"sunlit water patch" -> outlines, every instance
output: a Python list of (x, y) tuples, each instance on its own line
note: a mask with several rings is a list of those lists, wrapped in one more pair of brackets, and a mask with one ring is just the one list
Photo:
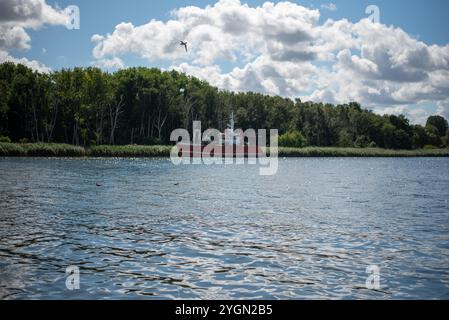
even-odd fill
[[(5, 299), (248, 299), (309, 299), (313, 298), (350, 299), (449, 299), (449, 159), (281, 159), (278, 175), (262, 178), (256, 166), (173, 166), (169, 160), (135, 159), (0, 159), (0, 298)], [(67, 290), (65, 271), (68, 266), (80, 267), (80, 290)], [(380, 289), (370, 291), (366, 286), (366, 268), (373, 265), (380, 267)]]

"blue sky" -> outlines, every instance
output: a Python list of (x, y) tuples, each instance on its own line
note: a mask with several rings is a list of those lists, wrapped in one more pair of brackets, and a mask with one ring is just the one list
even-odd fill
[[(213, 4), (217, 1), (195, 0), (172, 0), (158, 1), (136, 0), (64, 0), (60, 1), (47, 1), (48, 4), (64, 8), (73, 4), (79, 6), (81, 13), (81, 30), (68, 30), (62, 26), (46, 26), (41, 29), (29, 32), (32, 39), (32, 49), (24, 52), (17, 50), (12, 51), (18, 55), (40, 61), (54, 69), (78, 66), (89, 66), (92, 60), (92, 50), (94, 46), (91, 40), (92, 34), (105, 34), (111, 32), (118, 23), (125, 22), (131, 22), (135, 25), (144, 24), (152, 19), (163, 20), (170, 20), (170, 12), (174, 9), (190, 5), (204, 7), (209, 4)], [(365, 8), (371, 4), (375, 4), (381, 9), (381, 22), (399, 27), (428, 44), (438, 44), (443, 45), (449, 43), (449, 26), (448, 21), (449, 1), (443, 0), (420, 1), (416, 0), (377, 0), (371, 1), (357, 0), (309, 1), (291, 1), (301, 5), (320, 9), (321, 5), (332, 3), (336, 4), (337, 10), (333, 11), (321, 9), (321, 21), (331, 18), (336, 19), (345, 18), (354, 22), (366, 17)], [(127, 60), (129, 65), (139, 65), (158, 66), (158, 63), (151, 64), (144, 60), (134, 56), (129, 56)], [(259, 0), (241, 1), (252, 6), (258, 6), (266, 2)]]
[[(220, 88), (241, 91), (255, 91), (323, 102), (340, 103), (356, 100), (376, 112), (403, 113), (417, 123), (422, 123), (428, 115), (437, 113), (449, 117), (449, 25), (447, 21), (449, 0), (416, 1), (402, 0), (348, 0), (275, 2), (272, 6), (261, 0), (174, 0), (158, 1), (136, 0), (61, 0), (56, 2), (49, 0), (2, 0), (4, 12), (0, 14), (0, 62), (6, 60), (24, 63), (41, 71), (82, 66), (98, 66), (109, 71), (132, 66), (144, 66), (178, 70), (201, 78)], [(81, 30), (69, 30), (64, 26), (65, 16), (62, 9), (74, 4), (80, 8)], [(21, 12), (18, 8), (26, 2), (46, 6), (46, 11), (37, 6), (33, 15), (14, 16), (13, 12)], [(380, 23), (367, 23), (365, 9), (370, 5), (376, 5), (380, 11)], [(190, 43), (187, 55), (177, 44), (182, 37)]]

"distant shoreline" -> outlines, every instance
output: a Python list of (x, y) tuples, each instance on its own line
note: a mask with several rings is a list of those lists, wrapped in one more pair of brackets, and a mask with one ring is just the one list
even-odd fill
[[(0, 157), (77, 157), (132, 158), (158, 158), (170, 157), (170, 152), (173, 146), (140, 146), (136, 145), (120, 146), (110, 146), (106, 145), (102, 146), (85, 147), (62, 144), (47, 144), (29, 143), (25, 144), (7, 143), (0, 143)], [(287, 148), (279, 147), (279, 158), (290, 157), (391, 157), (449, 157), (449, 149), (428, 149), (406, 150), (394, 150), (375, 148), (346, 148), (324, 147)]]

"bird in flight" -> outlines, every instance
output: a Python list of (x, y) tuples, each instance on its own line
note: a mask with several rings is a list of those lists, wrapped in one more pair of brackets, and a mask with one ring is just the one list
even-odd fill
[(188, 52), (188, 48), (187, 43), (186, 41), (180, 41), (180, 46), (184, 46), (186, 51), (187, 52)]

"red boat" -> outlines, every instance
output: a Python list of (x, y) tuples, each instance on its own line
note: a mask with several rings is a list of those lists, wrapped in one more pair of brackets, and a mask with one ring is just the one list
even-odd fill
[(233, 113), (232, 115), (226, 132), (221, 134), (220, 141), (215, 142), (213, 141), (205, 142), (200, 145), (198, 144), (184, 144), (180, 143), (177, 145), (180, 157), (203, 158), (201, 157), (216, 158), (220, 157), (247, 158), (256, 158), (262, 156), (263, 152), (262, 148), (257, 145), (251, 145), (244, 142), (243, 130), (240, 130), (240, 134), (237, 134), (234, 130), (235, 122)]

